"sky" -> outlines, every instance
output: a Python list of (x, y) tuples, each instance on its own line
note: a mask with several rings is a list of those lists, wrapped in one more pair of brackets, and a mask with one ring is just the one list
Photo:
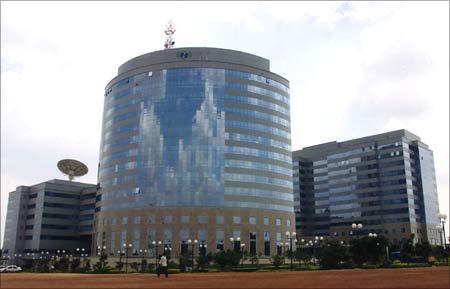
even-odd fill
[(117, 73), (118, 66), (136, 56), (163, 48), (165, 24), (171, 19), (176, 27), (175, 47), (217, 47), (245, 51), (271, 60), (271, 71), (290, 80), (292, 145), (293, 150), (330, 141), (342, 141), (399, 129), (406, 129), (419, 136), (434, 152), (437, 184), (441, 211), (449, 216), (449, 2), (383, 2), (112, 2), (10, 2), (1, 1), (1, 241), (3, 236), (8, 194), (20, 185), (32, 185), (56, 178), (66, 178), (56, 167), (57, 160), (73, 157), (87, 164), (90, 172), (78, 181), (96, 184), (104, 88)]

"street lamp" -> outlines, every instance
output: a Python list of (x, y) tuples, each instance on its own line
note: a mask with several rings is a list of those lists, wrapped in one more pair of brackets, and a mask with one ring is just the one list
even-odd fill
[(199, 245), (200, 247), (200, 251), (202, 256), (206, 255), (206, 252), (207, 244), (203, 244), (203, 243)]
[(351, 226), (353, 230), (358, 230), (356, 231), (357, 233), (357, 238), (359, 238), (360, 231), (362, 230), (363, 226), (361, 223), (355, 224), (357, 223), (353, 223)]
[(126, 261), (126, 274), (128, 271), (128, 260), (129, 252), (128, 254), (129, 250), (128, 251), (129, 247), (131, 250), (132, 244), (130, 243), (127, 245), (125, 242), (123, 245), (124, 249), (125, 247)]
[(241, 243), (240, 246), (240, 251), (242, 260), (242, 264), (243, 266), (244, 258), (244, 251), (245, 243)]
[(288, 231), (286, 231), (286, 237), (288, 241), (289, 239), (289, 246), (290, 264), (290, 269), (292, 272), (293, 268), (293, 238), (297, 243), (296, 237), (296, 233), (295, 231), (291, 233)]
[(155, 248), (156, 246), (155, 262), (155, 270), (157, 270), (158, 261), (157, 261), (159, 256), (158, 255), (158, 251), (159, 247), (162, 243), (162, 241), (152, 241), (152, 244)]
[(448, 265), (447, 250), (446, 241), (445, 228), (445, 224), (447, 216), (446, 214), (441, 213), (437, 215), (440, 221), (442, 226), (443, 240), (443, 246), (442, 246), (444, 251), (444, 255), (446, 262), (447, 266)]
[(192, 270), (194, 267), (194, 247), (197, 243), (198, 245), (198, 241), (196, 238), (193, 242), (191, 239), (188, 239), (188, 245), (191, 245), (191, 252), (192, 260), (191, 258), (192, 266)]

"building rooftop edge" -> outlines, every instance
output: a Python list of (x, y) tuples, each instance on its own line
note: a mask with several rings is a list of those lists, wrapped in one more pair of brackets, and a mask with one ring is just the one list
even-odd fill
[(303, 149), (292, 151), (293, 157), (301, 157), (305, 153), (313, 153), (319, 150), (323, 151), (324, 150), (336, 150), (348, 146), (353, 146), (358, 144), (362, 144), (368, 142), (378, 141), (389, 137), (398, 136), (404, 136), (412, 141), (416, 141), (419, 142), (428, 148), (426, 144), (422, 143), (420, 137), (416, 135), (405, 129), (399, 129), (401, 130), (396, 130), (378, 134), (357, 138), (340, 142), (336, 141), (333, 141), (315, 145), (302, 148)]

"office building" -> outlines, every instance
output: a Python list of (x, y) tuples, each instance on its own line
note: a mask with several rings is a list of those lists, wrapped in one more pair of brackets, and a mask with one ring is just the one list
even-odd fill
[[(399, 130), (342, 142), (331, 142), (308, 147), (293, 153), (294, 177), (294, 193), (297, 233), (301, 236), (326, 236), (340, 240), (349, 240), (357, 234), (377, 233), (382, 234), (392, 241), (400, 241), (414, 235), (416, 241), (428, 241), (432, 244), (439, 244), (439, 234), (436, 228), (439, 224), (438, 215), (439, 209), (434, 166), (433, 153), (428, 146), (421, 141), (419, 137), (405, 130)], [(353, 229), (351, 224), (363, 224), (362, 229)]]
[(73, 254), (89, 254), (91, 250), (96, 193), (97, 185), (59, 180), (55, 179), (31, 186), (20, 186), (14, 191), (9, 194), (3, 246), (3, 253), (7, 256), (21, 255), (25, 257), (35, 253), (37, 257), (42, 252), (54, 255), (58, 250)]
[(216, 48), (178, 48), (152, 52), (133, 58), (119, 67), (118, 75), (107, 84), (104, 97), (103, 123), (99, 165), (100, 200), (96, 217), (95, 248), (105, 246), (111, 256), (127, 249), (126, 254), (141, 254), (143, 249), (150, 256), (164, 251), (176, 255), (187, 252), (189, 244), (193, 244), (195, 252), (207, 253), (235, 247), (269, 256), (275, 254), (281, 243), (286, 241), (286, 231), (295, 231), (293, 205), (289, 91), (289, 81), (270, 71), (269, 60), (243, 52)]

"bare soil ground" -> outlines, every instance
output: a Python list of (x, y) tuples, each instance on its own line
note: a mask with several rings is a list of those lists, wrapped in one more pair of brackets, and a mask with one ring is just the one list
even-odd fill
[(59, 273), (29, 273), (1, 274), (1, 288), (24, 288), (28, 289), (37, 288), (134, 288), (424, 288), (428, 289), (437, 288), (450, 288), (449, 280), (450, 276), (449, 267), (435, 267), (431, 268), (372, 269), (330, 270), (323, 271), (269, 272), (239, 273), (235, 272), (213, 273), (183, 273), (171, 275), (167, 279), (162, 276), (159, 278), (152, 274), (81, 274)]

